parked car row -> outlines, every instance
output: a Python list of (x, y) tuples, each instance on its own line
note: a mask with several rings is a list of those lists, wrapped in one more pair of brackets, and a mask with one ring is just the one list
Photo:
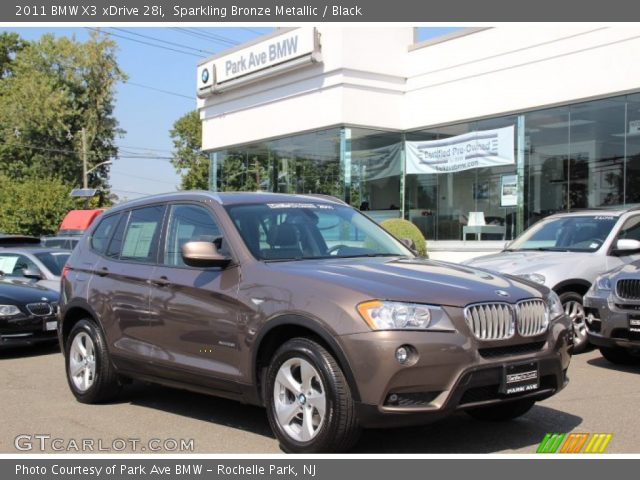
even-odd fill
[[(358, 210), (326, 196), (243, 193), (184, 192), (136, 200), (110, 209), (94, 222), (73, 251), (38, 247), (0, 248), (0, 336), (4, 345), (52, 340), (54, 327), (64, 356), (68, 386), (79, 402), (98, 403), (111, 400), (131, 378), (222, 396), (265, 407), (270, 424), (284, 450), (292, 452), (341, 451), (355, 443), (361, 428), (423, 424), (461, 410), (483, 420), (509, 420), (525, 414), (536, 402), (554, 395), (567, 385), (570, 355), (592, 343), (613, 363), (633, 363), (640, 354), (640, 261), (640, 210), (592, 211), (550, 216), (531, 227), (500, 253), (460, 265), (424, 260)], [(61, 294), (40, 288), (50, 276), (62, 287)], [(1, 288), (20, 288), (3, 296)]]
[(559, 295), (566, 313), (574, 324), (574, 352), (579, 353), (588, 347), (589, 342), (583, 298), (600, 274), (640, 259), (640, 208), (627, 208), (617, 210), (601, 210), (581, 211), (552, 215), (539, 221), (520, 235), (501, 253), (476, 258), (464, 263), (471, 266), (522, 277), (552, 289)]

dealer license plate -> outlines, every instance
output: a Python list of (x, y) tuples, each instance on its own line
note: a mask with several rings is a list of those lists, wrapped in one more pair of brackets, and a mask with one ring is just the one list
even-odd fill
[(503, 394), (510, 395), (525, 393), (539, 389), (539, 372), (537, 362), (530, 362), (523, 364), (506, 365), (504, 369), (504, 373), (501, 391)]
[(57, 321), (53, 320), (55, 321), (49, 321), (45, 322), (45, 331), (52, 331), (57, 329)]
[(633, 341), (640, 341), (640, 315), (628, 315), (629, 325), (629, 339)]

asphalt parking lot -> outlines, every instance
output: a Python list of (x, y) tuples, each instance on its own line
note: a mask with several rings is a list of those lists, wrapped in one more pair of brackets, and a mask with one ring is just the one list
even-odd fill
[[(58, 438), (55, 448), (61, 453), (76, 453), (74, 445), (85, 439), (95, 439), (94, 450), (112, 448), (109, 453), (149, 451), (149, 447), (158, 448), (161, 453), (279, 453), (279, 446), (271, 433), (264, 410), (222, 399), (156, 386), (135, 383), (127, 387), (116, 402), (105, 405), (84, 405), (76, 402), (66, 384), (63, 358), (56, 348), (43, 346), (34, 348), (0, 351), (1, 453), (21, 453), (14, 445), (18, 435), (29, 435), (30, 440), (21, 439), (22, 448), (34, 447), (24, 453), (39, 453), (42, 441), (46, 451), (53, 451), (52, 440)], [(602, 359), (598, 351), (591, 351), (574, 357), (569, 372), (571, 384), (558, 395), (538, 404), (521, 419), (506, 423), (487, 423), (474, 420), (462, 413), (432, 425), (413, 428), (365, 431), (356, 449), (355, 453), (534, 453), (546, 432), (612, 433), (613, 437), (607, 448), (607, 453), (640, 453), (640, 417), (635, 413), (640, 400), (639, 367), (617, 367)], [(171, 440), (185, 440), (186, 450), (179, 452)], [(49, 435), (51, 439), (37, 440), (35, 435)], [(193, 449), (188, 446), (191, 438)]]

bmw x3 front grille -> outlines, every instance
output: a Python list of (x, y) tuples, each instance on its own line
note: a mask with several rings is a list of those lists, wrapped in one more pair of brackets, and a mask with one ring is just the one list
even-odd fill
[(511, 338), (514, 334), (517, 326), (518, 333), (524, 337), (531, 337), (544, 333), (547, 329), (549, 316), (547, 307), (544, 301), (535, 299), (521, 301), (514, 305), (502, 302), (474, 304), (465, 308), (464, 313), (466, 322), (475, 337), (481, 340), (498, 340)]

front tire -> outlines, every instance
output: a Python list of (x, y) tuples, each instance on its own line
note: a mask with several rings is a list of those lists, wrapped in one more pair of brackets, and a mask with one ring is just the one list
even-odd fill
[(358, 439), (360, 430), (358, 426), (354, 404), (346, 378), (333, 356), (320, 344), (308, 338), (295, 338), (286, 342), (276, 351), (266, 372), (265, 402), (270, 425), (284, 451), (294, 453), (310, 453), (340, 451), (345, 451), (352, 447)]
[(622, 348), (608, 347), (599, 347), (600, 352), (605, 359), (614, 364), (621, 365), (636, 365), (640, 363), (640, 357), (632, 356), (627, 350)]
[(82, 403), (100, 403), (109, 401), (116, 397), (120, 389), (120, 384), (106, 347), (106, 342), (99, 328), (90, 319), (83, 319), (76, 323), (73, 327), (66, 342), (65, 350), (66, 356), (66, 375), (69, 386), (76, 399)]
[(563, 292), (559, 297), (566, 315), (571, 321), (573, 326), (574, 340), (572, 351), (573, 355), (586, 351), (589, 345), (586, 324), (586, 317), (583, 304), (583, 296), (575, 292)]
[(536, 400), (526, 399), (522, 399), (484, 407), (478, 407), (466, 410), (469, 415), (476, 419), (486, 421), (491, 421), (495, 422), (512, 420), (525, 414), (534, 406)]

